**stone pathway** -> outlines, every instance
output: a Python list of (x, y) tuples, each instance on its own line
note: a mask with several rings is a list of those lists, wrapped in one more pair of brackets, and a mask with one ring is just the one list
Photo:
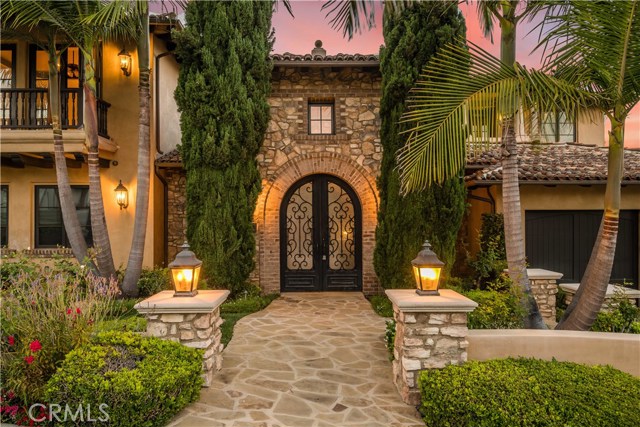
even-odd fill
[(210, 388), (202, 390), (199, 401), (188, 407), (171, 422), (170, 427), (327, 427), (331, 426), (394, 427), (425, 427), (414, 408), (403, 403), (392, 381), (392, 369), (383, 340), (386, 321), (373, 312), (367, 300), (359, 293), (290, 293), (283, 295), (264, 310), (241, 319), (235, 326), (233, 339), (223, 353), (223, 368), (215, 377)]

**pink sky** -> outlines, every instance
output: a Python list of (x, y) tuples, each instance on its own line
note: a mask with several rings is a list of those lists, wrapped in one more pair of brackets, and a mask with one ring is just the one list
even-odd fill
[[(320, 39), (328, 54), (347, 53), (378, 53), (383, 42), (381, 19), (382, 15), (380, 2), (376, 7), (376, 27), (369, 30), (364, 29), (362, 34), (356, 35), (350, 41), (342, 37), (342, 33), (332, 29), (325, 17), (326, 11), (320, 11), (323, 1), (312, 1), (292, 0), (292, 7), (295, 18), (292, 18), (281, 4), (273, 18), (276, 40), (274, 47), (274, 53), (290, 52), (295, 53), (310, 53), (314, 45), (315, 40)], [(534, 68), (540, 64), (541, 52), (530, 53), (537, 42), (537, 33), (528, 34), (535, 25), (525, 21), (520, 24), (518, 31), (517, 60), (523, 65)], [(490, 40), (484, 37), (478, 23), (475, 4), (462, 4), (460, 7), (466, 19), (467, 31), (467, 38), (474, 43), (495, 55), (499, 56), (499, 44), (491, 44)], [(625, 146), (629, 148), (640, 148), (640, 105), (637, 105), (628, 118), (626, 124)], [(494, 40), (499, 38), (496, 33)]]

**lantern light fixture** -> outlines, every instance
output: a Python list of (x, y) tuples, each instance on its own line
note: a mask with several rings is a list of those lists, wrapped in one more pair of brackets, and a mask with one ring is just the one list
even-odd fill
[(132, 58), (130, 53), (124, 48), (119, 52), (118, 56), (120, 60), (120, 67), (123, 73), (127, 77), (131, 75), (132, 69)]
[(442, 269), (444, 264), (431, 249), (430, 243), (425, 241), (420, 251), (412, 262), (413, 269), (416, 282), (416, 293), (421, 296), (428, 295), (439, 296), (438, 287)]
[(173, 297), (192, 297), (198, 294), (197, 288), (202, 264), (202, 261), (196, 258), (195, 254), (190, 249), (190, 247), (186, 241), (181, 247), (181, 251), (177, 254), (175, 259), (168, 266), (170, 270), (175, 292)]
[(128, 192), (127, 188), (123, 185), (121, 180), (120, 180), (118, 185), (115, 189), (116, 199), (117, 204), (120, 206), (120, 210), (125, 209), (127, 208), (129, 203), (128, 200)]

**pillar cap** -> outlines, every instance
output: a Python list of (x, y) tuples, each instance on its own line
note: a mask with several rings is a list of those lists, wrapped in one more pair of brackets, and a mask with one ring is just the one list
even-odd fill
[(472, 312), (478, 305), (476, 302), (450, 289), (439, 289), (440, 296), (421, 296), (416, 294), (415, 289), (390, 289), (385, 292), (394, 305), (398, 307), (401, 312), (447, 313), (465, 312)]
[(138, 303), (134, 307), (140, 314), (190, 314), (211, 313), (215, 310), (226, 300), (229, 295), (229, 290), (199, 290), (197, 295), (190, 297), (175, 298), (173, 290), (162, 291)]

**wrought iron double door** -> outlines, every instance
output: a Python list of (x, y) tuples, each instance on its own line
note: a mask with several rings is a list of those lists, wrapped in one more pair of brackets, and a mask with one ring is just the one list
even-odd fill
[(362, 289), (361, 266), (361, 208), (355, 192), (343, 181), (335, 177), (327, 175), (312, 175), (301, 180), (294, 184), (285, 195), (280, 211), (281, 247), (281, 291), (357, 291)]

